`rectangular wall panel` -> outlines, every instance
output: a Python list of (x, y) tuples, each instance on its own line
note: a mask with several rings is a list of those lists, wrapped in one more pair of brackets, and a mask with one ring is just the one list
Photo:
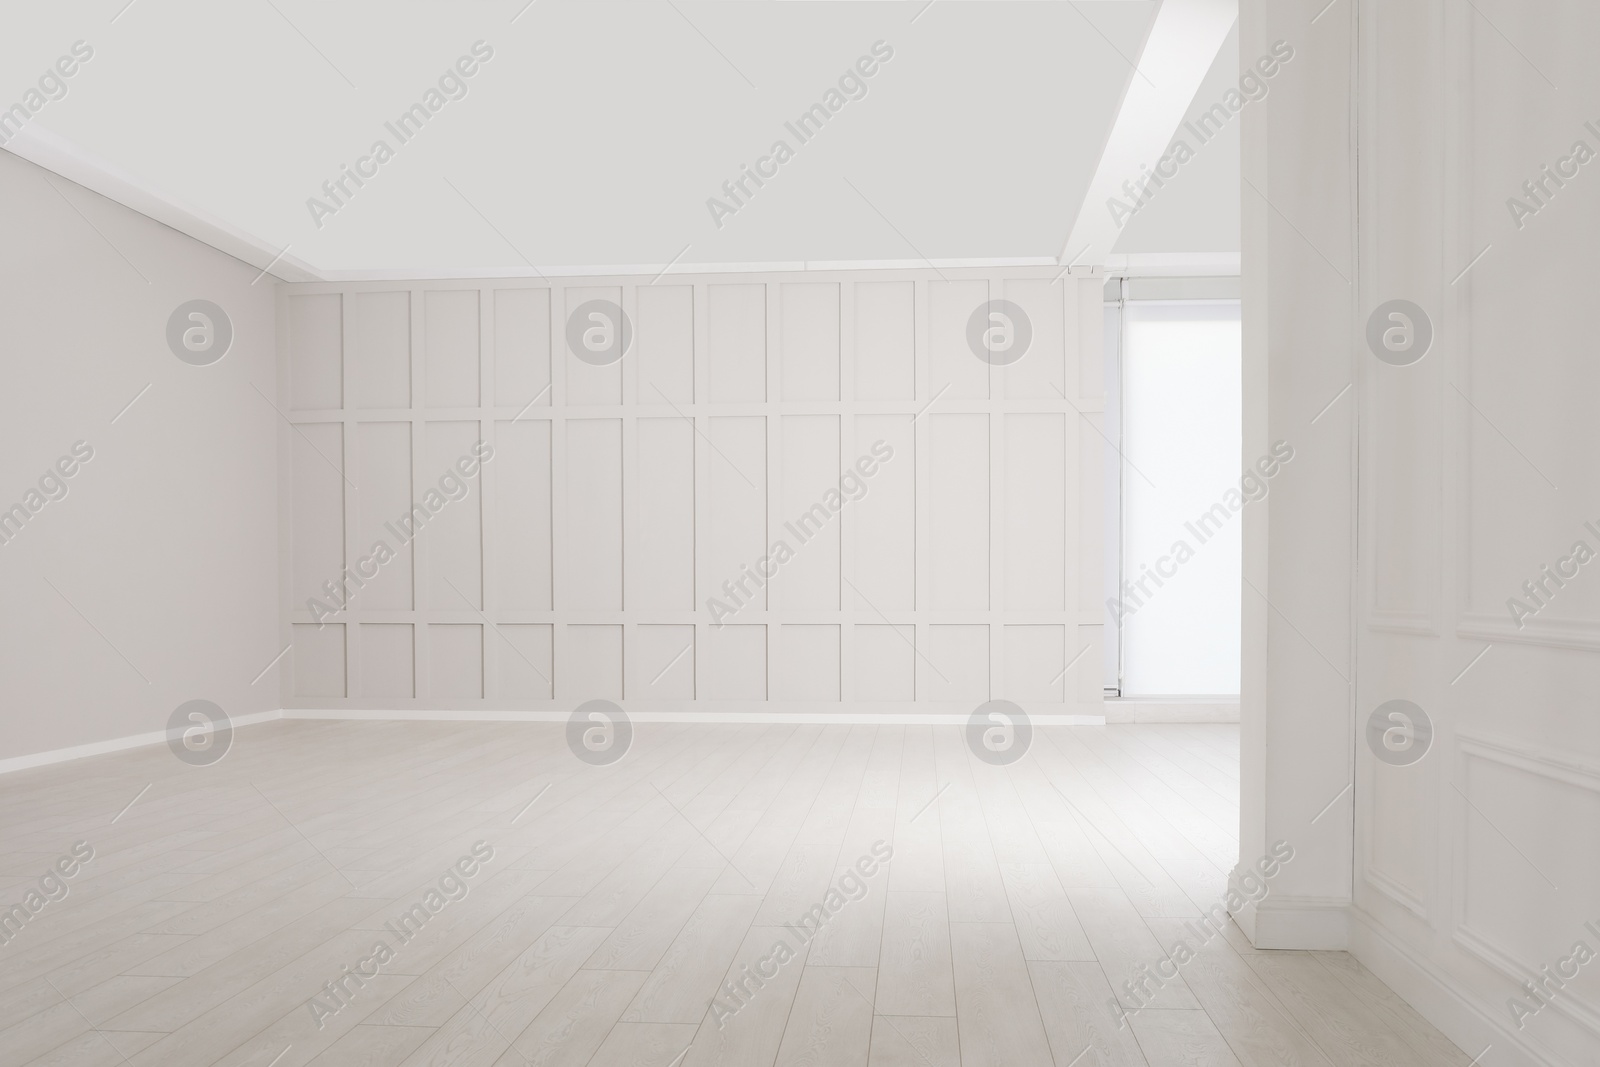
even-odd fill
[(337, 623), (320, 624), (296, 624), (292, 626), (292, 693), (297, 698), (343, 698), (346, 694), (346, 672), (345, 625)]
[(698, 691), (708, 700), (728, 700), (761, 701), (767, 699), (767, 627), (760, 625), (727, 624), (720, 628), (712, 627), (707, 630), (707, 647)]
[(558, 696), (579, 703), (595, 699), (620, 700), (624, 697), (623, 674), (623, 627), (619, 625), (570, 625), (565, 628), (560, 677), (556, 679)]
[(1105, 363), (1103, 352), (1105, 315), (1103, 305), (1103, 292), (1094, 280), (1086, 280), (1077, 286), (1075, 302), (1070, 286), (1064, 299), (1064, 335), (1073, 352), (1067, 356), (1067, 369), (1070, 381), (1075, 364), (1078, 383), (1078, 395), (1084, 399), (1102, 399), (1106, 396)]
[(430, 696), (437, 700), (475, 700), (483, 697), (484, 627), (480, 624), (435, 624), (429, 626), (429, 642)]
[[(767, 605), (767, 589), (747, 577), (767, 554), (766, 419), (758, 417), (713, 417), (707, 420), (707, 434), (713, 454), (707, 461), (710, 527), (706, 534), (709, 589), (736, 608), (748, 603), (759, 610)], [(730, 593), (723, 583), (734, 587)]]
[(916, 699), (916, 676), (917, 660), (914, 646), (915, 630), (912, 626), (868, 625), (857, 624), (853, 629), (856, 658), (856, 684), (853, 698), (862, 701), (885, 701), (910, 702)]
[(357, 408), (409, 408), (411, 404), (411, 332), (409, 291), (354, 293), (349, 300), (348, 351), (350, 403)]
[(567, 560), (559, 572), (557, 594), (561, 607), (571, 610), (619, 610), (623, 605), (622, 576), (622, 457), (621, 421), (616, 419), (575, 419), (567, 421), (566, 462), (567, 469), (566, 518)]
[(336, 609), (322, 585), (331, 581), (337, 590), (344, 566), (344, 493), (342, 427), (341, 423), (297, 424), (291, 439), (290, 596), (295, 607), (303, 607), (308, 599), (315, 598)]
[(855, 393), (858, 401), (913, 400), (915, 393), (915, 350), (914, 283), (907, 281), (883, 282), (860, 281), (855, 283)]
[(613, 405), (621, 403), (622, 357), (617, 354), (627, 334), (619, 314), (622, 298), (621, 288), (613, 287), (584, 287), (565, 289), (565, 306), (558, 334), (563, 340), (567, 393), (565, 402), (578, 406)]
[(553, 700), (553, 625), (503, 623), (494, 628), (490, 639), (494, 644), (498, 662), (499, 696), (507, 700)]
[[(1593, 939), (1577, 920), (1600, 912), (1600, 855), (1595, 848), (1575, 846), (1571, 827), (1593, 827), (1600, 816), (1600, 769), (1591, 761), (1566, 763), (1552, 753), (1508, 750), (1495, 739), (1470, 737), (1452, 770), (1454, 816), (1442, 827), (1414, 818), (1372, 819), (1369, 869), (1391, 885), (1415, 887), (1425, 899), (1431, 875), (1424, 860), (1441, 833), (1458, 859), (1459, 931), (1472, 951), (1519, 982), (1548, 963), (1572, 955), (1579, 936), (1593, 949)], [(1560, 993), (1569, 1008), (1600, 1019), (1600, 988), (1587, 966), (1550, 966), (1550, 973), (1579, 971)], [(1405, 781), (1404, 767), (1373, 766), (1373, 784), (1384, 783), (1373, 799), (1421, 804), (1426, 785)], [(1536, 881), (1551, 898), (1559, 899), (1555, 887), (1571, 898), (1571, 906), (1519, 907), (1512, 903), (1526, 898)], [(1499, 825), (1482, 817), (1485, 805), (1504, 821)]]
[(635, 528), (635, 553), (628, 580), (629, 608), (686, 611), (694, 609), (695, 519), (695, 441), (693, 425), (684, 419), (674, 418), (639, 418), (637, 425), (637, 508)]
[[(1438, 533), (1441, 500), (1437, 488), (1436, 466), (1421, 462), (1401, 464), (1373, 463), (1373, 533), (1368, 568), (1371, 608), (1393, 619), (1408, 618), (1414, 623), (1431, 618), (1439, 582)], [(1409, 454), (1435, 447), (1442, 436), (1437, 384), (1429, 379), (1385, 375), (1367, 405), (1372, 447), (1380, 454)], [(1517, 588), (1525, 576), (1517, 573), (1519, 563), (1538, 553), (1533, 544), (1497, 545), (1499, 508), (1487, 510), (1496, 517), (1484, 529), (1474, 529), (1471, 540), (1476, 558), (1497, 556), (1512, 565), (1498, 576), (1500, 589)], [(1592, 598), (1580, 607), (1572, 597), (1560, 606), (1569, 619), (1594, 618), (1600, 599)], [(1476, 488), (1470, 495), (1476, 502), (1494, 498), (1495, 491)], [(1478, 583), (1479, 603), (1494, 604)]]
[(929, 559), (931, 606), (934, 610), (983, 610), (989, 607), (990, 544), (989, 457), (989, 418), (981, 414), (928, 414), (929, 421), (930, 534)]
[(990, 296), (988, 283), (984, 281), (935, 281), (929, 283), (930, 301), (930, 371), (934, 394), (945, 389), (944, 396), (951, 399), (987, 399), (990, 395), (989, 375), (991, 366), (975, 352), (968, 330), (975, 315), (980, 323), (980, 334), (989, 328), (990, 320), (985, 313)]
[(638, 371), (637, 394), (641, 404), (686, 405), (694, 403), (694, 289), (684, 285), (652, 285), (637, 289), (638, 320), (635, 338)]
[(476, 407), (480, 401), (480, 354), (479, 291), (470, 290), (428, 291), (424, 297), (425, 374), (426, 403), (431, 407)]
[(493, 510), (492, 542), (497, 566), (494, 595), (503, 609), (547, 611), (552, 607), (552, 486), (551, 423), (547, 420), (504, 421), (496, 425), (494, 453), (487, 476), (497, 488)]
[(633, 629), (628, 649), (629, 669), (626, 691), (630, 699), (687, 701), (694, 699), (695, 657), (695, 628), (691, 625), (640, 625)]
[(924, 674), (924, 685), (932, 699), (975, 705), (990, 700), (990, 627), (983, 625), (955, 624), (933, 624), (927, 628), (929, 636), (925, 662), (921, 664)]
[(1077, 564), (1075, 576), (1079, 608), (1085, 617), (1102, 618), (1104, 614), (1102, 581), (1104, 553), (1105, 499), (1101, 490), (1104, 467), (1105, 441), (1101, 414), (1097, 413), (1085, 418), (1075, 418), (1078, 429), (1078, 492), (1073, 501), (1077, 510)]
[(1065, 677), (1066, 691), (1069, 699), (1081, 705), (1099, 705), (1104, 699), (1104, 688), (1101, 673), (1093, 667), (1102, 662), (1105, 648), (1105, 626), (1101, 624), (1084, 624), (1077, 627), (1076, 647), (1067, 657), (1069, 668)]
[(865, 457), (866, 493), (845, 519), (855, 532), (854, 589), (846, 591), (858, 610), (909, 611), (916, 607), (916, 572), (919, 556), (916, 533), (917, 471), (915, 428), (911, 415), (859, 415), (856, 420), (856, 448), (850, 466), (859, 473), (863, 468), (857, 466)]
[[(356, 424), (356, 471), (361, 491), (356, 494), (356, 525), (357, 575), (364, 578), (364, 584), (355, 594), (365, 609), (406, 610), (413, 609), (413, 547), (394, 531), (405, 531), (404, 523), (412, 508), (412, 425), (409, 421)], [(377, 575), (365, 580), (365, 572), (376, 567)]]
[[(1422, 819), (1372, 819), (1365, 851), (1367, 877), (1381, 884), (1385, 893), (1416, 905), (1432, 896), (1430, 889), (1433, 841), (1429, 840), (1431, 828)], [(1405, 773), (1409, 768), (1375, 762), (1366, 785), (1374, 805), (1381, 805), (1380, 811), (1410, 812), (1424, 810), (1437, 783), (1429, 777)], [(1483, 917), (1471, 915), (1473, 902), (1469, 893), (1467, 924), (1480, 927)], [(1503, 857), (1498, 857), (1486, 865), (1504, 872)], [(1491, 764), (1473, 768), (1466, 777), (1474, 777), (1477, 770), (1494, 771)], [(1496, 832), (1485, 827), (1485, 833), (1493, 837)], [(1469, 859), (1474, 850), (1469, 848), (1466, 854)]]
[[(479, 442), (479, 423), (451, 421), (426, 423), (422, 482), (416, 488), (419, 505), (429, 514), (415, 538), (428, 575), (428, 607), (438, 610), (474, 610), (482, 607), (482, 492), (474, 446)], [(470, 477), (463, 474), (463, 468), (475, 471)]]
[(550, 407), (550, 291), (546, 289), (510, 289), (494, 291), (494, 346), (495, 404), (520, 409), (532, 403), (536, 406)]
[(340, 294), (308, 294), (288, 297), (289, 336), (288, 347), (291, 407), (298, 410), (339, 408), (342, 404), (343, 370), (342, 302)]
[(414, 627), (407, 623), (364, 623), (358, 629), (361, 642), (361, 695), (370, 698), (411, 698), (415, 696)]
[(1065, 670), (1070, 655), (1066, 649), (1066, 625), (1008, 625), (1003, 628), (1006, 679), (1003, 697), (1027, 707), (1036, 704), (1061, 704), (1065, 698)]
[(840, 626), (825, 624), (786, 624), (779, 629), (779, 667), (777, 672), (774, 699), (785, 700), (835, 702), (840, 699)]
[(995, 372), (1000, 385), (999, 394), (1009, 399), (1048, 399), (1068, 396), (1065, 369), (1065, 289), (1044, 279), (1007, 280), (1002, 287), (1004, 299), (1020, 308), (1025, 316), (1029, 342), (1021, 357)]
[(847, 513), (867, 492), (866, 480), (851, 477), (845, 491), (840, 491), (839, 420), (836, 416), (798, 415), (780, 419), (782, 450), (780, 513), (784, 524), (772, 533), (791, 548), (794, 557), (783, 564), (771, 581), (775, 608), (837, 610), (840, 599), (841, 528)]
[(760, 402), (766, 399), (766, 285), (716, 283), (708, 286), (709, 399), (714, 402)]
[(1005, 530), (1005, 606), (1012, 610), (1064, 610), (1068, 539), (1066, 524), (1066, 415), (1054, 414), (1014, 414), (1004, 416)]
[(839, 399), (840, 319), (839, 285), (835, 283), (785, 283), (780, 287), (781, 313), (780, 353), (782, 380), (782, 399), (788, 401), (825, 401)]

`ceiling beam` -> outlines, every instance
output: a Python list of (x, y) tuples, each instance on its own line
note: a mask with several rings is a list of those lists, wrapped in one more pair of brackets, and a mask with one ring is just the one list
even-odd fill
[(1122, 228), (1106, 204), (1112, 198), (1129, 199), (1123, 182), (1139, 182), (1143, 166), (1153, 166), (1166, 151), (1237, 17), (1237, 0), (1163, 0), (1152, 26), (1073, 227), (1057, 260), (1061, 264), (1107, 264)]

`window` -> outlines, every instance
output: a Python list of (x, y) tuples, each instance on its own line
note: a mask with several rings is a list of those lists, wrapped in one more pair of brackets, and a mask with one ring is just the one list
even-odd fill
[(1120, 375), (1116, 419), (1121, 457), (1115, 457), (1120, 526), (1108, 568), (1108, 644), (1118, 651), (1117, 687), (1123, 696), (1229, 696), (1239, 692), (1242, 567), (1242, 498), (1238, 495), (1242, 445), (1241, 314), (1237, 300), (1131, 300), (1121, 301), (1119, 332)]

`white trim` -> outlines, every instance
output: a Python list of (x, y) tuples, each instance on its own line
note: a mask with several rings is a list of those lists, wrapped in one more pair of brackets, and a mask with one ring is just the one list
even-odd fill
[[(320, 271), (319, 280), (339, 282), (471, 280), (526, 280), (559, 281), (565, 278), (660, 276), (664, 279), (726, 273), (801, 273), (825, 271), (1030, 268), (1060, 269), (1054, 256), (990, 257), (939, 259), (738, 262), (726, 263), (675, 262), (666, 263), (551, 265), (540, 268), (512, 266), (444, 268), (436, 267), (407, 268), (373, 267)], [(1081, 264), (1068, 270), (1071, 276), (1082, 277), (1097, 273), (1099, 268)]]
[[(1407, 910), (1423, 922), (1430, 922), (1430, 913), (1426, 900), (1408, 887), (1396, 877), (1386, 873), (1372, 863), (1371, 856), (1365, 856), (1362, 875), (1366, 884), (1378, 893)], [(1366, 814), (1370, 823), (1370, 813)]]
[(1474, 728), (1458, 728), (1456, 732), (1458, 749), (1461, 755), (1489, 760), (1536, 776), (1550, 779), (1600, 794), (1600, 762), (1582, 753), (1553, 749)]
[[(841, 725), (966, 725), (970, 713), (917, 711), (899, 714), (837, 712), (823, 713), (787, 710), (766, 711), (734, 708), (724, 712), (700, 710), (653, 711), (629, 711), (630, 719), (637, 723), (745, 724), (762, 723)], [(557, 710), (525, 711), (495, 710), (382, 710), (301, 708), (266, 711), (231, 718), (233, 728), (280, 720), (362, 721), (525, 722), (566, 722), (571, 711)], [(161, 730), (0, 760), (0, 775), (105, 754), (164, 743), (177, 732)], [(1031, 714), (1033, 725), (1106, 725), (1103, 714)]]
[[(1062, 268), (1053, 256), (889, 260), (885, 259), (703, 263), (697, 262), (574, 265), (469, 267), (451, 268), (429, 267), (412, 268), (374, 267), (331, 270), (309, 269), (315, 272), (314, 281), (345, 282), (519, 280), (559, 282), (567, 278), (662, 276), (662, 280), (731, 273), (807, 273), (829, 271), (950, 269), (955, 270), (984, 270), (1014, 268), (1049, 268), (1053, 276)], [(1103, 263), (1070, 265), (1066, 276), (1193, 277), (1239, 277), (1242, 259), (1239, 252), (1198, 252), (1194, 253), (1127, 253), (1108, 256)]]
[[(0, 775), (98, 755), (164, 743), (170, 738), (179, 736), (180, 730), (160, 730), (4, 759), (0, 759)], [(231, 717), (231, 727), (236, 728), (281, 719), (286, 716), (280, 709)]]
[(1251, 941), (1256, 949), (1284, 949), (1340, 951), (1347, 949), (1350, 939), (1352, 907), (1349, 900), (1315, 897), (1287, 897), (1275, 893), (1255, 905)]
[(1220, 304), (1241, 305), (1239, 297), (1162, 298), (1141, 298), (1131, 297), (1124, 302), (1125, 307), (1131, 309), (1179, 307), (1213, 307)]
[(1110, 255), (1103, 261), (1103, 272), (1109, 277), (1241, 276), (1242, 255), (1238, 252), (1209, 252), (1205, 253), (1131, 253)]
[(314, 281), (320, 277), (316, 269), (293, 255), (214, 216), (183, 203), (132, 174), (31, 122), (4, 143), (5, 150), (265, 272), (270, 266), (270, 276), (290, 282)]
[[(1541, 978), (1539, 969), (1518, 958), (1511, 950), (1484, 934), (1459, 924), (1451, 938), (1460, 948), (1496, 970), (1513, 983), (1539, 982)], [(1564, 990), (1561, 995), (1550, 999), (1547, 1004), (1587, 1031), (1589, 1035), (1600, 1035), (1600, 1014), (1591, 1004)]]
[(1147, 724), (1170, 723), (1239, 723), (1239, 700), (1237, 696), (1225, 697), (1132, 697), (1124, 696), (1104, 699), (1106, 723), (1132, 723)]
[[(752, 702), (734, 702), (727, 712), (695, 709), (649, 711), (627, 709), (627, 700), (619, 701), (633, 723), (745, 724), (760, 723), (836, 725), (966, 725), (971, 712), (909, 711), (905, 713), (814, 712), (781, 708), (763, 711)], [(301, 708), (282, 711), (284, 719), (372, 721), (519, 722), (566, 722), (571, 710), (423, 709), (406, 710), (338, 708)], [(1038, 726), (1106, 725), (1103, 714), (1030, 714), (1030, 723)]]
[(1571, 649), (1585, 651), (1600, 651), (1600, 621), (1589, 619), (1529, 619), (1521, 627), (1507, 620), (1505, 615), (1469, 610), (1458, 615), (1456, 634), (1461, 637), (1478, 639), (1494, 643), (1515, 643), (1555, 649)]
[(1463, 994), (1463, 984), (1440, 973), (1429, 961), (1385, 930), (1374, 917), (1358, 909), (1351, 909), (1349, 951), (1358, 961), (1454, 1043), (1471, 1055), (1491, 1044), (1495, 1047), (1492, 1062), (1496, 1067), (1563, 1067), (1499, 1019), (1493, 1008)]
[[(751, 281), (766, 284), (791, 280), (857, 281), (864, 271), (880, 272), (869, 277), (873, 281), (987, 281), (998, 271), (1008, 280), (1084, 281), (1104, 278), (1098, 268), (1078, 267), (1066, 272), (1053, 264), (1006, 265), (994, 260), (971, 260), (931, 267), (927, 262), (861, 261), (856, 266), (826, 267), (820, 261), (768, 264), (769, 270), (758, 264), (677, 264), (669, 273), (661, 274), (660, 265), (551, 267), (541, 276), (502, 272), (502, 276), (430, 272), (426, 277), (411, 278), (409, 269), (403, 278), (334, 279), (298, 284), (287, 290), (288, 295), (386, 291), (407, 288), (417, 292), (490, 288), (542, 289), (615, 287), (690, 286), (724, 280), (725, 273), (751, 275)], [(553, 343), (564, 345), (564, 333), (553, 336)]]

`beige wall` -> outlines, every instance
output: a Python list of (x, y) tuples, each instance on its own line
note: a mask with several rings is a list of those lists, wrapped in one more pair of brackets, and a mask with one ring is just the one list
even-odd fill
[[(0, 315), (6, 383), (0, 404), (0, 509), (19, 503), (79, 440), (94, 454), (65, 481), (67, 495), (44, 505), (0, 551), (0, 695), (5, 711), (0, 760), (165, 730), (172, 710), (189, 699), (206, 698), (236, 717), (277, 708), (276, 679), (251, 684), (276, 654), (276, 415), (266, 398), (274, 395), (273, 279), (251, 286), (257, 270), (9, 154), (0, 153), (0, 200), (6, 204), (4, 238), (0, 242)], [(236, 334), (229, 354), (212, 366), (192, 366), (177, 359), (165, 343), (166, 321), (179, 304), (201, 297), (225, 308)]]

